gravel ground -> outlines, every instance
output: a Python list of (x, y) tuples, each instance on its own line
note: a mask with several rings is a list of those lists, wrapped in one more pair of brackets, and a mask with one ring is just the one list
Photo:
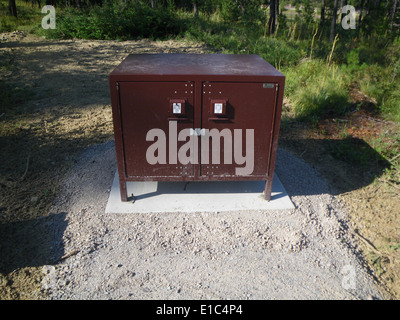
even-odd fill
[(287, 151), (279, 148), (276, 171), (296, 207), (294, 210), (198, 213), (105, 214), (105, 209), (116, 168), (114, 142), (110, 141), (90, 148), (83, 154), (63, 184), (63, 189), (52, 210), (54, 235), (53, 242), (53, 258), (59, 264), (43, 266), (44, 277), (42, 284), (52, 299), (380, 299), (384, 298), (362, 260), (355, 244), (355, 240), (342, 206), (330, 191), (326, 183), (313, 168)]

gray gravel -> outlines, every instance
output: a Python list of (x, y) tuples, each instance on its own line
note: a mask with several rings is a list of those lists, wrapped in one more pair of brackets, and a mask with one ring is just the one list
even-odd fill
[(54, 236), (53, 255), (58, 264), (42, 267), (45, 274), (42, 284), (52, 299), (384, 299), (359, 255), (342, 204), (332, 195), (327, 184), (313, 168), (287, 151), (279, 148), (276, 171), (296, 208), (292, 210), (195, 213), (105, 214), (105, 208), (116, 168), (114, 145), (112, 141), (87, 149), (63, 183), (63, 191), (52, 208)]

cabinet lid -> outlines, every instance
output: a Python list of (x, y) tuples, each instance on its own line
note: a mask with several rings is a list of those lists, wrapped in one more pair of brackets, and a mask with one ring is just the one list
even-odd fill
[(258, 55), (236, 54), (195, 54), (173, 53), (161, 53), (157, 54), (131, 54), (124, 59), (119, 66), (117, 66), (111, 74), (112, 76), (125, 75), (212, 75), (235, 76), (272, 76), (283, 77), (283, 75), (267, 62)]

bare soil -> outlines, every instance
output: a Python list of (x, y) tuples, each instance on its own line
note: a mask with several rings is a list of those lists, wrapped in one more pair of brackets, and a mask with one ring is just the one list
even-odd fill
[[(146, 40), (119, 42), (115, 41), (49, 40), (16, 32), (0, 35), (0, 55), (1, 79), (13, 95), (14, 107), (4, 109), (0, 115), (0, 140), (2, 151), (0, 155), (0, 281), (0, 299), (49, 299), (48, 292), (42, 286), (44, 265), (56, 265), (68, 257), (52, 255), (58, 244), (53, 242), (52, 226), (55, 218), (51, 213), (50, 208), (63, 191), (60, 184), (70, 169), (77, 165), (82, 151), (91, 146), (113, 139), (111, 110), (109, 98), (108, 75), (128, 53), (161, 52), (184, 52), (199, 53), (211, 51), (204, 45), (182, 41), (165, 41), (159, 42)], [(395, 187), (380, 179), (387, 164), (380, 158), (374, 166), (360, 167), (334, 157), (335, 142), (343, 140), (340, 134), (345, 128), (360, 144), (364, 140), (357, 133), (373, 124), (375, 132), (382, 130), (399, 130), (396, 125), (385, 121), (366, 111), (354, 114), (351, 126), (335, 126), (338, 120), (323, 121), (316, 127), (310, 128), (298, 123), (288, 121), (282, 125), (280, 145), (289, 150), (318, 169), (334, 188), (337, 196), (344, 202), (359, 245), (363, 250), (363, 255), (390, 298), (400, 299), (399, 230), (399, 192)], [(61, 229), (63, 224), (68, 224), (67, 212), (61, 213), (57, 217)]]
[[(400, 186), (392, 181), (384, 171), (391, 166), (386, 160), (371, 148), (369, 142), (382, 137), (383, 133), (394, 132), (399, 132), (399, 125), (384, 120), (367, 110), (361, 109), (339, 119), (326, 119), (319, 122), (315, 127), (311, 128), (299, 123), (289, 123), (281, 130), (280, 145), (290, 149), (297, 155), (315, 167), (329, 183), (338, 197), (345, 203), (346, 209), (365, 259), (374, 270), (381, 283), (390, 293), (392, 298), (400, 299), (400, 254), (399, 250), (400, 230), (400, 212), (398, 208), (400, 203)], [(360, 165), (359, 159), (349, 159), (345, 153), (350, 153), (349, 147), (356, 156), (362, 157), (368, 155), (365, 160), (366, 164)], [(345, 152), (337, 154), (341, 147)], [(359, 154), (353, 150), (360, 150)], [(397, 147), (400, 153), (400, 146)]]

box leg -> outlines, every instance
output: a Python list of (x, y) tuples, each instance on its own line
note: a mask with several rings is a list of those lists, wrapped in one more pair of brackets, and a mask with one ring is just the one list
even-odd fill
[(119, 184), (121, 197), (121, 201), (125, 202), (128, 201), (127, 192), (126, 181), (121, 181), (121, 180), (120, 178)]
[(266, 180), (266, 182), (264, 192), (264, 196), (265, 200), (269, 201), (271, 200), (272, 186), (272, 179), (270, 179)]

